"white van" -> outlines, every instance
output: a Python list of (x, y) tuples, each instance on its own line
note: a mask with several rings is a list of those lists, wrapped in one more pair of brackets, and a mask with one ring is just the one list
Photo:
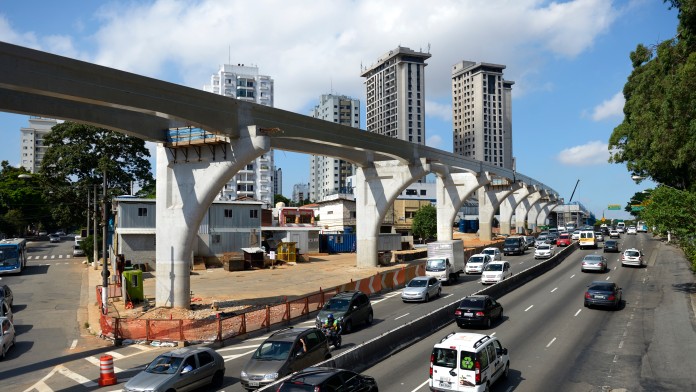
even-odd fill
[(434, 345), (431, 355), (429, 385), (431, 391), (474, 391), (478, 392), (490, 390), (490, 386), (501, 377), (508, 377), (510, 362), (507, 349), (503, 347), (499, 340), (495, 337), (476, 333), (451, 333)]
[(597, 244), (594, 231), (590, 230), (582, 230), (579, 234), (579, 245), (581, 249), (590, 248), (597, 249)]

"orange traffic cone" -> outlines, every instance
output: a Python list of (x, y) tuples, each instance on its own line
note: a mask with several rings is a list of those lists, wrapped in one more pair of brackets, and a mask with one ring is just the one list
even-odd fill
[(110, 355), (104, 355), (100, 357), (100, 377), (98, 382), (99, 386), (107, 386), (114, 385), (118, 382), (114, 372), (113, 357)]

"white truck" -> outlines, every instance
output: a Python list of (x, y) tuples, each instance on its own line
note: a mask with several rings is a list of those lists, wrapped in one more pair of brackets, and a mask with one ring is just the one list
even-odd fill
[(431, 276), (435, 277), (440, 281), (446, 283), (451, 283), (457, 280), (464, 271), (465, 265), (463, 243), (461, 240), (449, 240), (447, 241), (439, 241), (428, 243), (427, 248), (426, 276)]

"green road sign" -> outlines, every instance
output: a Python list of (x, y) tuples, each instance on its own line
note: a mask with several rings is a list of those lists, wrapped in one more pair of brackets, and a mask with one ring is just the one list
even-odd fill
[(644, 206), (633, 205), (631, 208), (631, 211), (636, 212), (636, 211), (640, 211), (644, 209)]
[(608, 210), (620, 210), (621, 208), (622, 207), (618, 204), (611, 204), (609, 205), (608, 206)]

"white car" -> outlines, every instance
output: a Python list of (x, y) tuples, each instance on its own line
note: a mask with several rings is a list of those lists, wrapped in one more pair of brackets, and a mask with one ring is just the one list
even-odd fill
[(502, 255), (500, 251), (500, 249), (493, 247), (490, 247), (483, 249), (482, 254), (488, 254), (491, 258), (492, 261), (498, 261), (502, 260)]
[(14, 327), (10, 319), (6, 317), (0, 317), (0, 326), (1, 330), (0, 341), (0, 359), (4, 359), (9, 348), (15, 345), (16, 340), (15, 331)]
[(622, 266), (636, 266), (640, 267), (644, 266), (643, 257), (642, 252), (636, 249), (632, 248), (624, 251), (621, 257), (621, 262)]
[(505, 261), (493, 261), (486, 265), (482, 273), (481, 280), (481, 284), (492, 284), (497, 283), (506, 279), (512, 276), (511, 267), (509, 262)]
[(630, 234), (637, 235), (637, 228), (635, 226), (631, 226), (627, 228), (626, 234), (628, 235)]
[(577, 230), (572, 233), (571, 238), (573, 240), (579, 240), (580, 238), (580, 230)]
[(465, 267), (465, 274), (478, 273), (482, 273), (486, 265), (491, 262), (491, 257), (487, 254), (475, 254), (470, 257)]
[(534, 254), (534, 258), (536, 259), (543, 258), (550, 258), (554, 256), (555, 254), (555, 249), (552, 245), (548, 244), (540, 244), (536, 249)]

